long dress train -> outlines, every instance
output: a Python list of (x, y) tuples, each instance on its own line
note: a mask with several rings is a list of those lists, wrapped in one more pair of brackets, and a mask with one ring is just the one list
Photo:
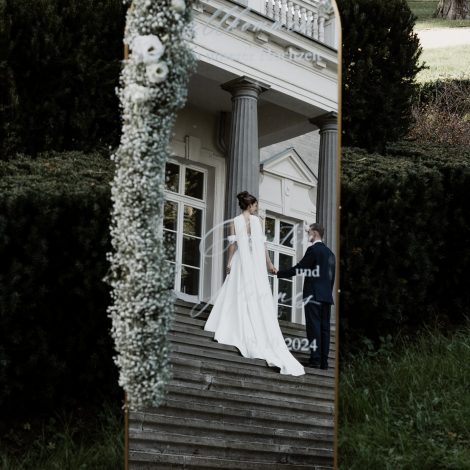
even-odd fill
[(291, 353), (286, 344), (279, 325), (276, 312), (276, 306), (270, 286), (266, 267), (265, 248), (264, 243), (266, 238), (263, 233), (261, 223), (258, 217), (254, 215), (250, 215), (251, 234), (248, 234), (245, 217), (241, 214), (233, 219), (235, 231), (235, 235), (229, 236), (229, 242), (237, 242), (237, 248), (232, 257), (230, 273), (226, 276), (204, 328), (215, 333), (214, 339), (221, 343), (237, 347), (243, 356), (249, 358), (258, 358), (266, 360), (269, 366), (276, 366), (280, 368), (280, 373), (297, 376), (305, 374), (304, 368)]

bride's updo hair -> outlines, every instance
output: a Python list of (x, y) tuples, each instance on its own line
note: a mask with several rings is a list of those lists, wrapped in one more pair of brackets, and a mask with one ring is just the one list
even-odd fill
[(240, 208), (243, 210), (247, 209), (250, 205), (256, 203), (257, 199), (247, 191), (243, 191), (238, 194), (237, 195), (237, 200), (238, 198)]

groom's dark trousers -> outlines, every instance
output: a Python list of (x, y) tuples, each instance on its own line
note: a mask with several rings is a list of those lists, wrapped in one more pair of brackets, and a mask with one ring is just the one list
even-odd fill
[(327, 367), (330, 341), (330, 324), (331, 306), (334, 302), (332, 292), (335, 279), (335, 254), (322, 242), (314, 242), (307, 250), (301, 261), (296, 265), (288, 269), (282, 270), (277, 273), (278, 278), (291, 277), (298, 274), (304, 274), (303, 294), (306, 323), (306, 331), (310, 346), (310, 363), (318, 366)]

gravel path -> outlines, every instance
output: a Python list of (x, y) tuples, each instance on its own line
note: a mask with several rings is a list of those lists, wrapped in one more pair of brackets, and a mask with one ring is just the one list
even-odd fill
[(461, 27), (459, 28), (437, 28), (421, 30), (417, 31), (423, 49), (437, 48), (461, 45), (470, 45), (470, 27)]

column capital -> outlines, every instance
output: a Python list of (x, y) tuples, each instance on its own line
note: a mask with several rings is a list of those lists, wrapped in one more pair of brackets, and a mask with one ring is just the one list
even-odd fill
[(309, 123), (310, 122), (320, 128), (320, 132), (331, 130), (330, 131), (338, 131), (338, 121), (337, 123), (338, 115), (336, 112), (329, 112), (309, 119)]
[(241, 76), (224, 83), (220, 85), (222, 89), (231, 93), (233, 97), (240, 96), (250, 96), (256, 98), (263, 92), (271, 88), (271, 86), (246, 76)]

